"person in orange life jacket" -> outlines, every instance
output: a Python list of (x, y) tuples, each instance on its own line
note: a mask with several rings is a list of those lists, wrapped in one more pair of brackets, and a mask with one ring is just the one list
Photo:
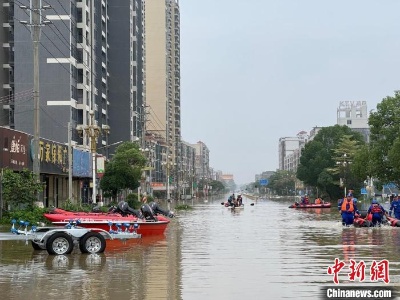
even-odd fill
[(387, 214), (386, 210), (380, 205), (376, 199), (373, 199), (371, 203), (371, 205), (368, 210), (368, 214), (371, 214), (372, 216), (372, 225), (374, 226), (378, 225), (382, 223), (382, 217)]
[(354, 220), (354, 215), (356, 214), (354, 213), (359, 214), (356, 204), (353, 199), (353, 194), (349, 193), (346, 198), (340, 200), (338, 206), (338, 208), (341, 212), (342, 218), (342, 224), (345, 225), (349, 225), (353, 224)]
[(316, 198), (315, 200), (315, 204), (322, 204), (322, 199), (320, 198)]
[(393, 197), (393, 201), (391, 203), (389, 211), (389, 216), (392, 216), (392, 210), (394, 213), (394, 215), (396, 219), (400, 219), (400, 200), (398, 195), (396, 194), (394, 194)]

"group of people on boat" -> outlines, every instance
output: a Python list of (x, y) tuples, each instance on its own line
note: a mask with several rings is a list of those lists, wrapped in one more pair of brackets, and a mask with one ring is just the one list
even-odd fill
[(238, 207), (243, 205), (243, 199), (241, 195), (242, 194), (238, 194), (237, 198), (235, 195), (236, 194), (233, 194), (229, 196), (227, 202), (228, 200), (228, 206), (234, 207)]
[[(393, 201), (389, 210), (389, 212), (374, 198), (371, 202), (366, 215), (364, 219), (370, 221), (372, 226), (379, 226), (385, 221), (384, 216), (391, 216), (393, 210), (397, 214), (400, 218), (400, 202), (398, 199), (397, 194), (395, 200)], [(361, 218), (361, 215), (357, 207), (357, 198), (353, 197), (353, 195), (350, 191), (345, 198), (339, 200), (338, 204), (338, 208), (341, 214), (342, 218), (342, 225), (348, 226), (353, 224), (355, 218)]]
[[(306, 205), (313, 204), (310, 201), (310, 200), (307, 194), (305, 194), (305, 195), (301, 197), (301, 199), (300, 203), (296, 202), (295, 201), (295, 205)], [(322, 204), (325, 202), (321, 199), (323, 198), (317, 197), (314, 201), (313, 205), (314, 204)]]

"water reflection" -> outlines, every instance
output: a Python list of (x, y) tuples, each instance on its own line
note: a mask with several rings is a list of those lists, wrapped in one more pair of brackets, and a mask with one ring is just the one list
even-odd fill
[[(0, 277), (0, 288), (2, 292), (2, 299), (26, 299), (29, 292), (29, 299), (98, 299), (179, 299), (179, 295), (174, 287), (174, 283), (178, 283), (176, 270), (180, 269), (176, 265), (177, 259), (170, 260), (169, 257), (176, 257), (176, 248), (169, 249), (166, 236), (144, 238), (118, 246), (111, 243), (104, 254), (81, 254), (76, 248), (71, 255), (60, 255), (56, 256), (48, 255), (46, 251), (34, 251), (30, 245), (20, 241), (0, 241), (0, 272), (5, 275)], [(171, 233), (169, 238), (173, 239), (175, 234)]]
[[(165, 236), (145, 238), (122, 244), (108, 244), (105, 253), (100, 255), (85, 255), (76, 251), (66, 256), (50, 256), (44, 251), (33, 251), (31, 246), (19, 241), (0, 241), (0, 288), (5, 299), (25, 299), (28, 291), (30, 299), (64, 299), (185, 299), (265, 299), (266, 295), (271, 299), (318, 299), (321, 286), (333, 283), (332, 276), (327, 274), (327, 268), (333, 264), (336, 257), (347, 264), (352, 260), (359, 262), (363, 260), (368, 266), (375, 260), (389, 259), (391, 285), (400, 285), (400, 251), (400, 228), (385, 227), (377, 228), (343, 228), (338, 211), (334, 206), (330, 209), (288, 209), (291, 200), (252, 199), (244, 197), (244, 209), (232, 210), (221, 205), (225, 198), (194, 201), (195, 210), (179, 212), (168, 227)], [(341, 284), (351, 284), (345, 270), (339, 277)]]

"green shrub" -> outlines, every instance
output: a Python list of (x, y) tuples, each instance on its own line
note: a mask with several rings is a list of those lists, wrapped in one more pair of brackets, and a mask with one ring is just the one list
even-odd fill
[(5, 211), (3, 217), (0, 221), (1, 224), (11, 224), (11, 222), (14, 218), (17, 221), (26, 221), (32, 224), (38, 225), (39, 223), (43, 223), (47, 224), (51, 223), (42, 215), (48, 211), (47, 208), (40, 208), (36, 206), (31, 209), (25, 210), (23, 210)]
[(69, 200), (66, 200), (61, 206), (62, 209), (69, 211), (77, 211), (90, 212), (92, 208), (91, 205), (85, 203), (83, 204), (78, 203), (74, 203)]
[(138, 202), (138, 195), (136, 193), (132, 193), (127, 196), (126, 201), (131, 208), (137, 209), (139, 208), (141, 204), (139, 200)]

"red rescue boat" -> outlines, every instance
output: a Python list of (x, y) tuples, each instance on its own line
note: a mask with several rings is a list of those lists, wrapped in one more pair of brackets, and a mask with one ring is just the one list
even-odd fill
[(297, 203), (297, 202), (289, 206), (289, 208), (308, 208), (329, 208), (331, 207), (331, 203), (330, 202), (326, 202), (318, 204), (313, 204), (315, 203), (309, 204), (305, 204)]
[(156, 216), (157, 221), (141, 219), (133, 215), (127, 215), (125, 216), (119, 213), (76, 212), (68, 211), (56, 208), (50, 212), (44, 214), (44, 217), (57, 226), (64, 226), (72, 222), (79, 222), (79, 226), (87, 228), (99, 228), (108, 231), (112, 230), (116, 231), (121, 230), (127, 230), (131, 232), (137, 227), (136, 231), (143, 236), (163, 235), (170, 221), (169, 219), (163, 216), (159, 215)]
[[(370, 214), (363, 213), (360, 215), (356, 215), (354, 219), (354, 226), (357, 227), (371, 227), (373, 226), (372, 221), (372, 215)], [(383, 225), (389, 225), (393, 227), (400, 227), (400, 220), (397, 219), (386, 215), (386, 220), (383, 220), (382, 226)]]

